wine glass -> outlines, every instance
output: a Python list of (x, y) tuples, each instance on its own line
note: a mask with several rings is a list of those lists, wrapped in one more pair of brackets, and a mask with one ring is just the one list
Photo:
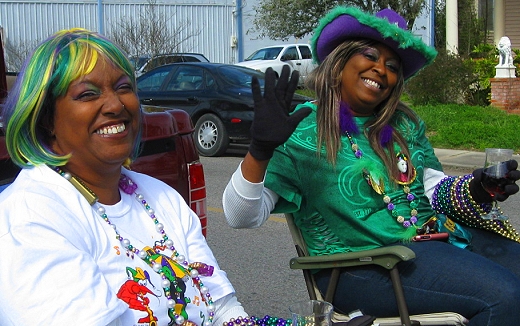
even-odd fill
[(482, 175), (481, 183), (483, 187), (492, 197), (492, 209), (488, 214), (482, 215), (483, 218), (493, 220), (497, 219), (506, 220), (508, 217), (501, 212), (497, 205), (497, 202), (495, 198), (497, 194), (502, 194), (505, 192), (504, 188), (506, 185), (511, 183), (507, 176), (508, 171), (507, 162), (512, 159), (513, 150), (509, 149), (491, 148), (485, 148), (486, 158)]
[(304, 300), (290, 305), (289, 309), (292, 315), (292, 326), (328, 326), (332, 325), (331, 320), (331, 314), (333, 310), (332, 304), (324, 301), (316, 300)]

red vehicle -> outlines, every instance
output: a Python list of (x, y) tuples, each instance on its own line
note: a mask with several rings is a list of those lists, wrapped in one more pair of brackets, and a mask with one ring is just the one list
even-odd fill
[[(207, 220), (206, 199), (206, 188), (203, 168), (193, 138), (194, 127), (188, 114), (181, 110), (147, 106), (143, 106), (143, 118), (142, 153), (132, 165), (133, 170), (147, 174), (161, 180), (176, 189), (200, 218), (204, 235), (206, 235)], [(14, 180), (19, 170), (17, 166), (12, 163), (6, 150), (5, 137), (2, 123), (0, 118), (0, 189)], [(0, 117), (3, 102), (6, 98), (8, 89), (6, 75), (6, 67), (0, 34)]]

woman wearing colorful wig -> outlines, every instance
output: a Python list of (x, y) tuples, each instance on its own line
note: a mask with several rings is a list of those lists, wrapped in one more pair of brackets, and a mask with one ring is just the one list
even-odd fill
[[(223, 196), (224, 211), (229, 224), (236, 228), (258, 227), (266, 221), (270, 213), (291, 212), (303, 235), (311, 255), (323, 255), (377, 248), (386, 245), (403, 244), (415, 250), (417, 258), (400, 264), (400, 272), (409, 311), (412, 315), (453, 310), (470, 319), (470, 325), (517, 325), (520, 315), (517, 305), (520, 300), (520, 238), (511, 225), (503, 221), (484, 221), (480, 216), (490, 209), (491, 198), (480, 184), (481, 169), (460, 177), (450, 177), (444, 174), (425, 133), (425, 124), (413, 111), (400, 101), (404, 83), (435, 58), (437, 52), (406, 30), (405, 20), (389, 8), (371, 16), (352, 7), (337, 7), (321, 20), (311, 40), (314, 59), (320, 64), (306, 82), (316, 92), (317, 101), (299, 105), (291, 115), (287, 110), (298, 79), (296, 74), (290, 77), (287, 69), (276, 83), (273, 70), (267, 71), (264, 96), (254, 80), (255, 114), (249, 151), (227, 186)], [(335, 308), (345, 313), (358, 309), (367, 314), (380, 317), (397, 316), (398, 312), (390, 282), (385, 271), (377, 267), (362, 267), (342, 272), (334, 301)], [(448, 224), (453, 226), (449, 241), (411, 242), (412, 237), (419, 234), (445, 231)], [(501, 200), (518, 191), (517, 181), (520, 177), (516, 161), (508, 161), (509, 181)], [(319, 288), (324, 291), (330, 274), (323, 269), (315, 274)]]
[(84, 325), (221, 325), (225, 321), (246, 315), (224, 271), (220, 269), (202, 234), (199, 219), (175, 190), (156, 179), (124, 169), (123, 162), (136, 155), (140, 137), (141, 115), (133, 68), (121, 50), (110, 41), (98, 34), (82, 29), (60, 31), (39, 45), (26, 62), (6, 103), (4, 112), (7, 146), (12, 160), (23, 168), (15, 181), (0, 195), (0, 246), (4, 251), (0, 263), (0, 325), (67, 325), (73, 323)]

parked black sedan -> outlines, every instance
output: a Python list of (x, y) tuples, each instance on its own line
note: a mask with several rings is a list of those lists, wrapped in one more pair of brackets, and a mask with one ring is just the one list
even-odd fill
[[(176, 63), (158, 67), (137, 78), (138, 95), (142, 104), (179, 108), (188, 112), (195, 126), (196, 145), (201, 156), (220, 156), (226, 151), (230, 142), (248, 143), (250, 139), (250, 127), (252, 122), (254, 105), (252, 96), (251, 85), (252, 76), (257, 76), (262, 87), (264, 83), (264, 73), (249, 68), (226, 64), (194, 62)], [(293, 105), (310, 100), (310, 98), (295, 94), (293, 101)]]

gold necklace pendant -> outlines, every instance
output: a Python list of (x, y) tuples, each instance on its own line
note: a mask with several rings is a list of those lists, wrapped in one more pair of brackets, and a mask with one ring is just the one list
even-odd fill
[(379, 195), (383, 195), (385, 192), (384, 180), (381, 178), (377, 179), (373, 177), (371, 173), (365, 168), (363, 170), (363, 176), (364, 178), (367, 182)]
[(408, 179), (406, 174), (402, 173), (400, 178), (398, 179), (393, 179), (397, 184), (402, 185), (409, 185), (413, 183), (415, 181), (416, 177), (416, 171), (414, 167), (413, 169), (413, 173), (412, 177)]

